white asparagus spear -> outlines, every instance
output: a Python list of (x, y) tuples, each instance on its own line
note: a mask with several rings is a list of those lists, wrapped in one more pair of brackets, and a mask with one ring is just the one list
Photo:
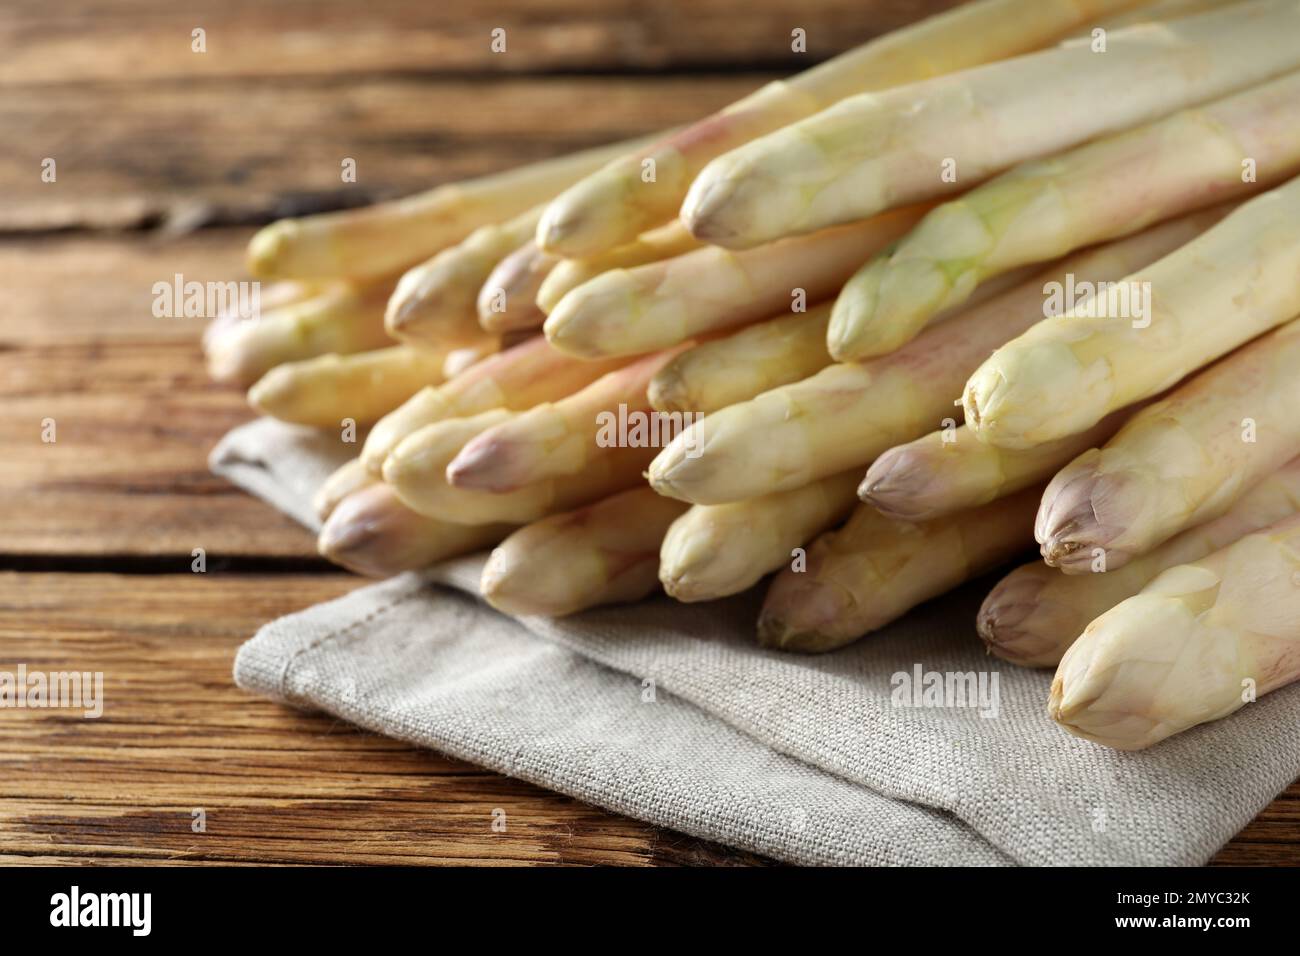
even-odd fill
[[(541, 403), (491, 428), (469, 441), (446, 467), (446, 480), (456, 487), (502, 493), (546, 479), (576, 474), (623, 437), (654, 445), (661, 425), (667, 430), (675, 425), (655, 415), (646, 396), (649, 381), (680, 349), (649, 356), (609, 373), (578, 391), (555, 402)], [(619, 436), (618, 421), (629, 424), (628, 436)], [(640, 424), (645, 435), (632, 435), (630, 429)]]
[(882, 211), (962, 190), (1022, 161), (1060, 151), (1096, 137), (1157, 119), (1176, 109), (1231, 93), (1300, 67), (1300, 4), (1293, 0), (1258, 0), (1159, 24), (1143, 24), (1108, 34), (1104, 55), (1087, 43), (1071, 44), (890, 90), (851, 97), (813, 116), (716, 158), (693, 182), (680, 215), (697, 238), (732, 248), (744, 248), (874, 215)]
[(1064, 655), (1052, 684), (1048, 707), (1051, 717), (1070, 733), (1123, 751), (1141, 749), (1202, 723), (1223, 718), (1259, 697), (1300, 678), (1300, 516), (1293, 516), (1197, 561), (1167, 569), (1144, 588), (1095, 620)]
[(337, 427), (343, 419), (350, 418), (358, 423), (369, 424), (391, 411), (423, 387), (442, 382), (446, 351), (417, 349), (410, 346), (393, 347), (343, 356), (332, 354), (276, 366), (254, 384), (248, 394), (249, 404), (261, 412), (287, 422), (316, 427)]
[(996, 585), (983, 603), (977, 619), (978, 631), (991, 652), (999, 657), (1024, 666), (1057, 666), (1064, 652), (1092, 620), (1139, 591), (1160, 572), (1177, 565), (1195, 562), (1245, 536), (1300, 512), (1300, 458), (1296, 458), (1247, 492), (1222, 517), (1184, 532), (1120, 568), (1090, 575), (1065, 575), (1038, 560), (1018, 568)]
[(463, 241), (402, 275), (387, 305), (384, 322), (390, 334), (404, 341), (433, 347), (471, 344), (484, 333), (478, 319), (477, 300), (481, 289), (495, 267), (530, 237), (541, 208), (536, 207), (507, 222), (481, 227)]
[(841, 520), (853, 509), (856, 470), (825, 478), (804, 487), (728, 504), (694, 506), (674, 522), (664, 539), (660, 554), (659, 577), (668, 593), (681, 602), (696, 602), (716, 599), (748, 589), (766, 575), (790, 564), (795, 550)]
[(1223, 514), (1243, 492), (1300, 452), (1300, 323), (1295, 321), (1247, 345), (1178, 387), (1170, 396), (1137, 414), (1104, 446), (1087, 451), (1065, 466), (1048, 485), (1035, 528), (1046, 562), (1070, 574), (1088, 573), (1103, 554), (1106, 568), (1118, 567), (1177, 533)]
[(571, 290), (605, 272), (617, 269), (626, 269), (679, 256), (702, 247), (700, 241), (694, 238), (680, 221), (675, 219), (667, 224), (646, 232), (626, 244), (602, 250), (584, 258), (561, 260), (546, 278), (537, 294), (536, 303), (543, 313), (549, 314), (560, 300)]
[(1024, 164), (930, 212), (905, 238), (862, 268), (847, 283), (837, 299), (830, 332), (838, 359), (858, 359), (893, 351), (942, 311), (961, 304), (980, 283), (1009, 269), (1058, 257), (1083, 246), (1135, 232), (1163, 219), (1222, 200), (1258, 192), (1300, 171), (1300, 71), (1279, 79), (1204, 106), (1188, 109), (1134, 130), (1091, 142), (1068, 152)]
[(340, 502), (354, 492), (377, 482), (378, 479), (367, 471), (359, 458), (353, 458), (338, 468), (324, 482), (313, 497), (312, 505), (314, 511), (322, 522), (326, 520)]
[(978, 441), (964, 425), (933, 432), (917, 440), (886, 451), (872, 463), (858, 490), (860, 498), (887, 516), (912, 521), (926, 521), (983, 504), (1051, 478), (1057, 470), (1083, 452), (1109, 439), (1132, 413), (1127, 409), (1112, 414), (1088, 431), (1044, 445), (1018, 451), (1003, 449)]
[(572, 511), (544, 518), (515, 532), (493, 550), (483, 570), (480, 589), (487, 603), (507, 614), (565, 616), (596, 606), (640, 600), (658, 589), (658, 551), (666, 530), (687, 506), (661, 497), (643, 485)]
[(729, 405), (752, 398), (769, 389), (805, 379), (832, 363), (825, 342), (831, 307), (828, 302), (802, 313), (784, 314), (742, 329), (724, 338), (699, 344), (676, 356), (654, 375), (647, 390), (650, 404), (659, 411), (709, 414)]
[(445, 559), (487, 548), (504, 538), (513, 528), (509, 525), (461, 525), (438, 521), (420, 515), (405, 507), (390, 488), (380, 482), (359, 489), (338, 502), (326, 520), (318, 538), (318, 551), (327, 559), (359, 574), (374, 577), (385, 577), (405, 571), (421, 569)]
[(595, 500), (639, 484), (642, 472), (654, 449), (612, 448), (590, 459), (579, 473), (559, 478), (546, 478), (501, 493), (452, 487), (446, 480), (447, 466), (469, 440), (521, 413), (495, 409), (463, 419), (448, 419), (420, 429), (399, 443), (383, 463), (383, 478), (407, 506), (424, 515), (444, 521), (463, 524), (481, 524), (499, 522), (524, 523)]
[[(569, 189), (553, 202), (538, 229), (541, 247), (566, 256), (585, 256), (632, 240), (636, 235), (673, 217), (691, 181), (710, 159), (747, 141), (809, 115), (852, 93), (881, 89), (967, 68), (1038, 48), (1086, 24), (1136, 6), (1133, 0), (976, 0), (875, 39), (789, 79), (773, 83), (673, 135), (647, 147), (630, 151)], [(653, 180), (647, 182), (646, 170), (654, 170)]]
[(266, 311), (257, 319), (221, 324), (214, 327), (204, 343), (208, 372), (215, 380), (248, 387), (277, 365), (331, 353), (347, 354), (381, 348), (393, 344), (383, 325), (383, 309), (389, 286), (385, 283), (362, 285), (351, 283), (332, 283), (316, 294)]
[(421, 427), (449, 418), (463, 417), (494, 408), (524, 409), (545, 401), (558, 399), (582, 388), (623, 364), (623, 360), (586, 362), (558, 353), (540, 335), (474, 364), (441, 386), (422, 389), (399, 408), (379, 421), (368, 435), (360, 457), (373, 474), (379, 474), (386, 456), (401, 440)]
[(835, 364), (802, 382), (780, 387), (716, 412), (677, 437), (652, 463), (649, 481), (660, 493), (695, 503), (717, 504), (798, 487), (842, 470), (868, 465), (879, 453), (960, 417), (951, 400), (960, 390), (963, 376), (1001, 343), (1033, 325), (1044, 313), (1044, 284), (1073, 274), (1086, 281), (1112, 281), (1180, 246), (1222, 215), (1222, 211), (1208, 211), (1164, 224), (1119, 242), (1081, 253), (1017, 287), (932, 328), (895, 353), (861, 364)]
[(476, 305), (480, 326), (490, 332), (504, 332), (540, 328), (546, 316), (536, 304), (538, 291), (559, 260), (539, 250), (534, 240), (530, 239), (521, 246), (501, 260), (488, 276), (479, 292)]
[(888, 624), (922, 602), (939, 595), (1017, 555), (1029, 543), (1033, 513), (1041, 488), (1031, 488), (981, 507), (935, 521), (916, 524), (887, 518), (868, 505), (858, 505), (842, 529), (821, 535), (808, 549), (805, 570), (785, 569), (772, 581), (758, 621), (759, 643), (786, 651), (819, 652), (834, 650)]
[(643, 139), (616, 143), (462, 182), (449, 184), (398, 200), (355, 209), (295, 219), (280, 220), (259, 231), (250, 242), (248, 255), (250, 270), (257, 276), (294, 278), (375, 277), (395, 273), (458, 242), (476, 228), (507, 219), (553, 197), (558, 192), (614, 157), (649, 142)]
[(922, 216), (923, 207), (893, 211), (864, 223), (859, 223), (738, 253), (710, 246), (680, 256), (627, 270), (607, 271), (568, 293), (550, 312), (543, 327), (548, 340), (560, 350), (582, 357), (635, 355), (667, 348), (705, 332), (742, 325), (791, 308), (801, 290), (804, 303), (815, 303), (836, 293), (847, 277), (867, 258), (905, 233)]
[(1110, 412), (1165, 390), (1184, 376), (1300, 313), (1300, 182), (1299, 178), (1248, 202), (1198, 238), (1070, 312), (1047, 319), (995, 352), (969, 379), (963, 400), (967, 422), (982, 440), (1010, 448), (1039, 444), (1088, 428)]

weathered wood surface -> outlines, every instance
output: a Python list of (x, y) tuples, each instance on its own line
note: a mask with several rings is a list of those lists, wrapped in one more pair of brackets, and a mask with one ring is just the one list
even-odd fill
[[(99, 722), (53, 713), (0, 711), (0, 860), (12, 862), (256, 862), (749, 863), (762, 861), (618, 816), (334, 721), (281, 708), (233, 688), (229, 672), (236, 647), (267, 620), (343, 593), (360, 582), (316, 563), (310, 534), (207, 473), (206, 454), (223, 431), (248, 417), (240, 394), (205, 381), (194, 320), (153, 318), (151, 285), (178, 272), (197, 281), (240, 277), (247, 227), (281, 214), (356, 204), (689, 120), (778, 76), (949, 2), (945, 0), (832, 0), (815, 6), (768, 0), (448, 3), (330, 0), (162, 2), (158, 0), (11, 0), (0, 6), (0, 118), (9, 148), (0, 153), (0, 565), (18, 572), (0, 574), (0, 665), (104, 670), (113, 706)], [(1217, 863), (1294, 863), (1300, 860), (1300, 787), (1293, 786), (1223, 850)], [(490, 24), (508, 28), (508, 54), (494, 58), (483, 37)], [(808, 30), (809, 56), (789, 53), (789, 30)], [(500, 805), (510, 812), (508, 834), (492, 834), (489, 813)], [(192, 547), (208, 551), (208, 574), (187, 574)], [(339, 160), (357, 158), (359, 182), (339, 182)], [(48, 155), (58, 162), (58, 182), (41, 183), (39, 162)], [(209, 53), (190, 53), (190, 29), (208, 30)], [(206, 834), (189, 828), (195, 807), (209, 814)], [(46, 417), (56, 420), (57, 443), (39, 441)]]
[[(348, 76), (383, 73), (480, 74), (659, 71), (764, 67), (789, 73), (957, 2), (953, 0), (820, 0), (816, 3), (763, 0), (467, 0), (437, 2), (325, 0), (193, 0), (169, 4), (156, 0), (8, 0), (0, 10), (0, 84), (56, 84), (65, 82), (321, 75)], [(791, 30), (806, 31), (807, 53), (791, 52)], [(494, 28), (506, 30), (506, 52), (493, 53), (490, 43)], [(205, 29), (206, 53), (192, 52), (192, 30)]]
[[(177, 272), (200, 281), (239, 275), (248, 230), (213, 230), (167, 243), (141, 233), (123, 237), (63, 235), (0, 242), (0, 266), (7, 302), (0, 315), (0, 462), (0, 559), (12, 567), (23, 556), (65, 557), (114, 559), (152, 557), (158, 570), (185, 570), (193, 547), (202, 547), (219, 566), (244, 557), (315, 560), (314, 540), (301, 527), (209, 473), (206, 456), (222, 433), (251, 417), (240, 393), (208, 381), (197, 345), (202, 320), (154, 317), (152, 286)], [(54, 443), (43, 442), (45, 421), (54, 421)]]
[[(771, 77), (762, 74), (718, 77), (670, 77), (658, 79), (578, 77), (550, 79), (301, 78), (156, 84), (66, 85), (3, 91), (0, 97), (0, 128), (7, 130), (7, 146), (0, 157), (0, 233), (73, 228), (140, 228), (162, 223), (177, 226), (262, 222), (276, 217), (362, 204), (678, 125), (731, 102)], [(356, 182), (343, 183), (341, 173), (344, 158), (356, 161)], [(42, 181), (42, 163), (54, 159), (55, 182)]]
[[(0, 669), (12, 670), (20, 660), (31, 670), (103, 672), (104, 711), (97, 720), (70, 710), (0, 710), (0, 862), (347, 864), (370, 863), (610, 864), (762, 862), (755, 857), (596, 809), (548, 791), (361, 730), (324, 715), (303, 713), (251, 696), (232, 685), (231, 662), (238, 645), (268, 620), (344, 594), (359, 583), (349, 575), (226, 575), (210, 572), (204, 575), (0, 574)], [(491, 830), (496, 807), (506, 811), (506, 832)], [(206, 831), (193, 831), (194, 810), (204, 811)]]

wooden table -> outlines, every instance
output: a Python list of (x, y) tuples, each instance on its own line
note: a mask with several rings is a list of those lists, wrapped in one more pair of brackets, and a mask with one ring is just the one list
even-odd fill
[[(65, 711), (0, 711), (0, 859), (6, 862), (187, 863), (762, 863), (767, 861), (599, 810), (515, 780), (244, 694), (230, 680), (234, 651), (260, 624), (361, 585), (318, 559), (307, 532), (207, 473), (205, 455), (222, 432), (250, 417), (239, 393), (207, 382), (197, 349), (198, 321), (152, 317), (152, 285), (178, 274), (199, 281), (240, 276), (242, 247), (254, 226), (281, 215), (353, 205), (688, 120), (781, 75), (948, 3), (830, 0), (817, 6), (762, 0), (607, 2), (497, 0), (473, 5), (341, 0), (230, 0), (183, 4), (150, 0), (8, 0), (0, 20), (0, 259), (0, 668), (104, 671), (107, 710), (94, 722)], [(1216, 863), (1300, 862), (1300, 787), (1292, 787), (1217, 856)], [(493, 807), (509, 808), (509, 837), (490, 830)], [(489, 32), (507, 28), (507, 54), (489, 53)], [(790, 30), (807, 30), (808, 55), (790, 53)], [(341, 158), (357, 159), (358, 183), (340, 183)], [(205, 575), (189, 570), (196, 546), (209, 556)], [(195, 28), (205, 29), (206, 53), (190, 49)], [(45, 158), (56, 160), (56, 182), (40, 179)], [(41, 441), (47, 418), (55, 421), (55, 443)]]

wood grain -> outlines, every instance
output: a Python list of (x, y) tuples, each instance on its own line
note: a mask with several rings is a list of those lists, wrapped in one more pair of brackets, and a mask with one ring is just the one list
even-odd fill
[[(0, 431), (0, 565), (20, 571), (0, 574), (0, 665), (103, 670), (112, 704), (103, 720), (86, 721), (64, 712), (0, 711), (0, 863), (764, 863), (760, 859), (626, 819), (438, 755), (251, 697), (231, 685), (235, 648), (266, 621), (346, 592), (360, 582), (316, 563), (310, 534), (207, 473), (206, 453), (225, 430), (248, 417), (241, 394), (206, 382), (197, 349), (198, 322), (153, 318), (151, 285), (178, 272), (198, 281), (239, 277), (248, 228), (212, 228), (372, 201), (689, 120), (781, 75), (927, 12), (950, 6), (952, 0), (828, 0), (813, 7), (776, 0), (547, 0), (494, 0), (465, 4), (372, 0), (206, 0), (181, 4), (153, 0), (11, 0), (0, 6), (0, 118), (9, 148), (0, 153)], [(1295, 863), (1300, 857), (1300, 786), (1293, 786), (1217, 855), (1221, 864)], [(484, 32), (497, 24), (508, 28), (508, 54), (488, 53)], [(184, 574), (198, 545), (208, 550), (208, 575)], [(793, 26), (808, 30), (809, 55), (788, 51)], [(357, 158), (360, 181), (340, 183), (339, 161)], [(510, 830), (495, 835), (489, 825), (495, 807), (508, 809)], [(190, 52), (190, 29), (208, 30), (208, 53)], [(40, 182), (40, 162), (57, 158), (58, 182)], [(45, 417), (57, 421), (58, 442), (39, 441)], [(207, 832), (190, 830), (195, 807), (207, 811)]]
[[(162, 223), (177, 229), (217, 223), (261, 223), (277, 217), (362, 204), (685, 123), (729, 103), (771, 78), (763, 74), (731, 77), (595, 78), (441, 80), (421, 78), (238, 80), (176, 84), (77, 84), (7, 92), (0, 100), (0, 127), (7, 131), (7, 147), (0, 155), (0, 233), (77, 228), (140, 228)], [(356, 160), (356, 183), (342, 183), (341, 164), (346, 157)], [(42, 162), (54, 158), (57, 181), (42, 182)]]
[[(0, 84), (50, 84), (66, 82), (319, 75), (344, 76), (384, 73), (493, 74), (589, 71), (614, 72), (764, 66), (792, 72), (956, 2), (952, 0), (822, 0), (812, 5), (778, 0), (601, 0), (476, 0), (472, 3), (369, 0), (361, 7), (349, 0), (196, 0), (181, 4), (150, 0), (9, 0), (0, 10)], [(807, 31), (807, 53), (792, 53), (790, 33), (796, 26)], [(206, 31), (206, 53), (192, 52), (191, 31), (198, 26)], [(506, 29), (506, 52), (491, 52), (491, 30)]]
[[(0, 862), (345, 864), (372, 863), (610, 864), (763, 862), (758, 858), (634, 821), (409, 745), (367, 733), (327, 716), (299, 712), (251, 696), (233, 685), (230, 674), (235, 650), (262, 622), (346, 593), (360, 583), (347, 575), (124, 575), (0, 573), (0, 669), (100, 671), (104, 676), (104, 713), (98, 720), (67, 710), (0, 710)], [(492, 831), (492, 812), (506, 810), (507, 832)], [(206, 814), (206, 832), (192, 831), (195, 808)]]
[[(0, 553), (11, 567), (23, 557), (157, 558), (153, 568), (187, 570), (192, 549), (201, 546), (218, 566), (249, 557), (315, 561), (314, 538), (298, 525), (210, 473), (206, 456), (223, 433), (252, 417), (240, 392), (208, 381), (197, 344), (203, 321), (154, 317), (151, 285), (178, 272), (200, 281), (239, 275), (247, 230), (208, 231), (165, 243), (143, 234), (124, 237), (55, 236), (0, 244), (0, 273), (10, 277), (6, 292), (10, 307), (0, 312), (0, 457)], [(56, 442), (42, 441), (45, 420), (54, 420)]]

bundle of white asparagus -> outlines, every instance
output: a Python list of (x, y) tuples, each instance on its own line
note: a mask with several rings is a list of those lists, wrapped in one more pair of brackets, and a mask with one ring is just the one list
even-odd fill
[(512, 615), (562, 615), (664, 592), (682, 602), (724, 599), (771, 578), (755, 631), (761, 645), (783, 651), (830, 652), (890, 623), (916, 606), (1041, 546), (1043, 561), (1015, 569), (992, 590), (972, 627), (998, 657), (1025, 666), (1058, 666), (1049, 712), (1067, 731), (1121, 749), (1145, 747), (1300, 678), (1300, 238), (1300, 0), (976, 0), (858, 48), (663, 138), (609, 146), (364, 209), (271, 224), (252, 239), (248, 261), (268, 286), (260, 319), (218, 318), (203, 339), (213, 377), (245, 386), (257, 411), (347, 436), (350, 426), (371, 425), (360, 452), (319, 490), (320, 553), (359, 573), (382, 576), (493, 547), (480, 583), (485, 600)]

